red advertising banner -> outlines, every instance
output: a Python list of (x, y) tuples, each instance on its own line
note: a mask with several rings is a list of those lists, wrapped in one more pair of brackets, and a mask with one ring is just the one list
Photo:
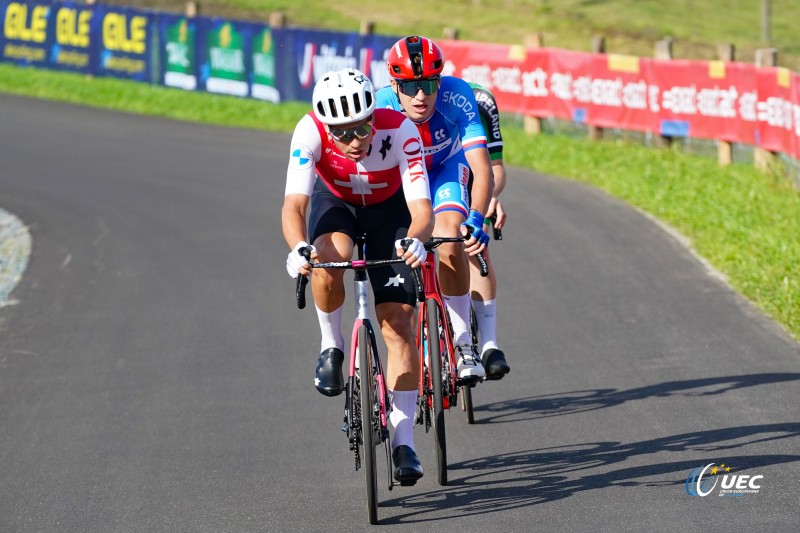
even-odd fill
[(551, 117), (604, 127), (653, 132), (664, 136), (715, 139), (761, 146), (766, 150), (786, 153), (798, 158), (800, 152), (800, 75), (781, 68), (757, 68), (750, 64), (684, 60), (667, 61), (611, 54), (597, 54), (553, 49), (454, 41), (440, 41), (447, 60), (445, 72), (483, 85), (493, 92), (502, 111), (540, 117)]

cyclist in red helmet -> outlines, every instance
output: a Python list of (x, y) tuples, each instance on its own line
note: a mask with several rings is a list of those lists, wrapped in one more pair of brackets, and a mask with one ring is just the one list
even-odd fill
[[(493, 179), (486, 138), (475, 97), (469, 85), (459, 78), (441, 75), (444, 67), (444, 56), (436, 43), (423, 36), (409, 36), (397, 41), (390, 49), (387, 62), (392, 84), (377, 91), (377, 106), (401, 111), (416, 124), (423, 142), (435, 216), (434, 235), (453, 238), (470, 230), (473, 236), (464, 243), (456, 243), (440, 246), (440, 283), (449, 308), (456, 348), (459, 353), (458, 372), (461, 379), (478, 381), (485, 378), (485, 371), (471, 342), (469, 327), (469, 297), (470, 277), (469, 262), (466, 254), (475, 255), (484, 249), (489, 239), (483, 229), (484, 215), (488, 211), (493, 189)], [(470, 169), (474, 175), (471, 194), (468, 188)]]

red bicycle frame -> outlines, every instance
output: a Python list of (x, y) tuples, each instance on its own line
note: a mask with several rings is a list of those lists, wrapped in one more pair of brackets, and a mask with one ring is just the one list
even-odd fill
[[(424, 297), (423, 303), (429, 299), (434, 299), (439, 308), (440, 323), (442, 330), (439, 335), (440, 353), (447, 354), (448, 368), (451, 377), (450, 381), (450, 390), (443, 392), (444, 408), (449, 408), (451, 400), (455, 400), (457, 392), (457, 377), (456, 370), (457, 364), (450, 322), (446, 311), (447, 307), (442, 294), (438, 279), (436, 261), (436, 255), (433, 251), (429, 251), (424, 262), (420, 267)], [(425, 319), (425, 310), (423, 306), (418, 314), (418, 347), (421, 359), (420, 370), (420, 396), (425, 395), (425, 388), (432, 389), (432, 377), (429, 373), (425, 376), (423, 360), (427, 353), (424, 347), (423, 335)], [(432, 396), (428, 395), (428, 403), (432, 404)]]

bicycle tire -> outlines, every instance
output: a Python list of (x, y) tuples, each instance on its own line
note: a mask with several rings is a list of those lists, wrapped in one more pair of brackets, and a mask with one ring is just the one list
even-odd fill
[[(462, 398), (461, 403), (462, 409), (466, 414), (468, 424), (474, 424), (475, 420), (474, 415), (472, 395), (472, 387), (466, 385), (461, 387), (461, 394)], [(470, 306), (470, 325), (471, 341), (474, 348), (477, 352), (479, 339), (478, 338), (478, 333), (477, 318), (471, 304)]]
[[(444, 412), (444, 393), (442, 369), (442, 357), (439, 340), (439, 308), (437, 303), (433, 298), (426, 300), (427, 333), (428, 337), (429, 356), (428, 360), (430, 365), (433, 394), (433, 416), (434, 436), (436, 447), (437, 468), (438, 472), (438, 483), (442, 486), (447, 485), (448, 478), (447, 473), (447, 454)], [(430, 342), (435, 338), (438, 342)]]
[(377, 507), (378, 503), (376, 445), (374, 426), (374, 417), (373, 402), (374, 394), (377, 389), (374, 379), (371, 339), (367, 326), (361, 325), (358, 330), (358, 345), (357, 349), (360, 379), (359, 395), (361, 415), (361, 438), (363, 454), (363, 464), (365, 473), (366, 499), (369, 523), (373, 525), (378, 523)]

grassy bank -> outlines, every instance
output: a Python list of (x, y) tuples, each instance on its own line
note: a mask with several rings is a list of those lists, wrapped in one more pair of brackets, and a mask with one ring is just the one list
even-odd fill
[[(595, 142), (549, 135), (531, 137), (512, 127), (506, 127), (507, 162), (598, 186), (665, 221), (691, 239), (696, 250), (727, 277), (735, 288), (788, 328), (796, 337), (800, 337), (800, 194), (783, 180), (761, 174), (748, 165), (736, 165), (721, 169), (713, 159), (684, 154), (676, 150), (655, 150), (640, 146), (609, 141)], [(190, 121), (278, 131), (291, 131), (300, 115), (308, 110), (308, 103), (290, 103), (278, 106), (253, 100), (189, 92), (109, 79), (20, 68), (0, 64), (0, 91)]]

